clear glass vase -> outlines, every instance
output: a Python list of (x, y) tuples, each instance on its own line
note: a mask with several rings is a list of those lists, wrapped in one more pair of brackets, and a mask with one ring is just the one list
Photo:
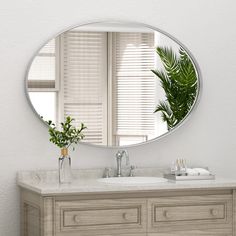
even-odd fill
[(68, 154), (68, 149), (66, 148), (62, 148), (61, 151), (61, 157), (59, 159), (59, 183), (70, 183), (72, 181), (71, 164), (71, 159), (69, 155)]

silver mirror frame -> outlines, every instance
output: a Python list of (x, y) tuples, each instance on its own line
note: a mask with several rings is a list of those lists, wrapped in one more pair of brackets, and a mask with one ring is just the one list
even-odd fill
[(97, 145), (90, 143), (80, 142), (80, 144), (85, 145), (87, 145), (100, 148), (109, 148), (113, 149), (122, 148), (127, 148), (139, 146), (151, 143), (159, 140), (160, 139), (172, 134), (175, 131), (181, 127), (190, 117), (190, 115), (192, 115), (196, 109), (199, 103), (202, 92), (202, 78), (200, 68), (196, 60), (187, 47), (174, 37), (168, 33), (155, 27), (151, 26), (147, 24), (131, 21), (115, 20), (110, 19), (106, 20), (99, 20), (91, 21), (74, 25), (66, 28), (48, 39), (47, 41), (43, 43), (33, 55), (27, 67), (24, 82), (24, 88), (27, 100), (31, 108), (35, 114), (40, 120), (40, 121), (44, 123), (47, 128), (49, 127), (47, 123), (44, 121), (42, 119), (32, 104), (29, 95), (27, 85), (29, 71), (34, 60), (38, 53), (44, 45), (48, 43), (51, 39), (56, 37), (65, 32), (74, 28), (75, 28), (92, 24), (107, 23), (105, 22), (114, 23), (118, 23), (123, 24), (125, 23), (130, 24), (135, 26), (136, 25), (142, 26), (153, 30), (165, 35), (171, 39), (176, 43), (182, 47), (183, 47), (192, 61), (194, 65), (195, 70), (197, 74), (198, 80), (198, 85), (196, 98), (192, 107), (189, 112), (185, 117), (176, 127), (165, 133), (153, 139), (140, 143), (124, 146), (115, 146)]

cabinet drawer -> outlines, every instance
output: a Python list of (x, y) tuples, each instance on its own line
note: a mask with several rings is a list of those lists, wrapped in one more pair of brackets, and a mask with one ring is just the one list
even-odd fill
[(129, 208), (127, 207), (116, 209), (117, 208), (97, 209), (87, 209), (71, 210), (67, 210), (65, 209), (63, 213), (64, 225), (65, 227), (74, 226), (89, 226), (119, 224), (135, 224), (139, 223), (140, 213), (140, 209), (138, 206), (134, 206)]
[(163, 206), (156, 206), (154, 209), (154, 220), (155, 222), (176, 221), (188, 221), (197, 220), (224, 219), (225, 217), (225, 205), (226, 204), (223, 203), (219, 204), (204, 204), (193, 205), (171, 206), (167, 207)]
[(197, 196), (175, 197), (161, 198), (149, 199), (148, 203), (149, 217), (149, 231), (152, 232), (158, 231), (179, 230), (183, 230), (185, 227), (185, 230), (199, 229), (232, 228), (232, 195), (207, 195), (205, 196)]
[(56, 229), (57, 235), (65, 235), (64, 232), (76, 232), (76, 235), (85, 235), (108, 234), (109, 232), (116, 233), (124, 232), (125, 233), (132, 233), (137, 232), (141, 233), (146, 231), (146, 201), (141, 199), (120, 199), (118, 200), (100, 200), (64, 201), (57, 201), (55, 207)]

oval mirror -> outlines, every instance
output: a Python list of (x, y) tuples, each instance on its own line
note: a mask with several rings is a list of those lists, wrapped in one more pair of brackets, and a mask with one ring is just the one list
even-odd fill
[(145, 25), (134, 23), (101, 22), (93, 23), (73, 28), (62, 33), (48, 41), (37, 53), (30, 64), (26, 80), (26, 87), (29, 100), (37, 114), (45, 121), (52, 120), (55, 124), (59, 124), (68, 116), (74, 118), (74, 125), (78, 126), (82, 122), (87, 126), (83, 142), (99, 145), (112, 146), (124, 146), (142, 143), (152, 140), (169, 133), (181, 124), (192, 111), (198, 97), (200, 83), (197, 68), (186, 49), (175, 40), (161, 32)]

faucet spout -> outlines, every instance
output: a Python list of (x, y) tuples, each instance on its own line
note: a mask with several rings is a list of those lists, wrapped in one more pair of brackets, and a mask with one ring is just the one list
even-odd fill
[(117, 167), (117, 177), (121, 177), (122, 175), (122, 169), (121, 165), (123, 156), (127, 157), (126, 158), (126, 165), (129, 165), (129, 158), (128, 151), (126, 150), (120, 150), (116, 153)]

